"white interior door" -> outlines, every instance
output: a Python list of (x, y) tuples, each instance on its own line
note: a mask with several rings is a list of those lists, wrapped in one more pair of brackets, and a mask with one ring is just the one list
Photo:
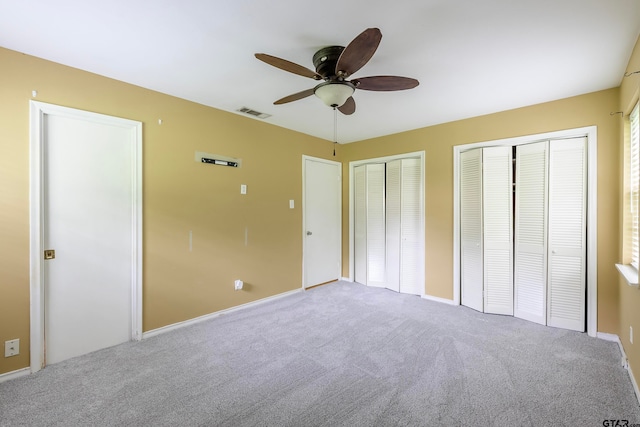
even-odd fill
[(518, 146), (516, 150), (516, 201), (515, 224), (514, 297), (514, 316), (542, 324), (546, 324), (547, 270), (547, 215), (548, 161), (547, 157), (548, 141)]
[(386, 287), (386, 241), (385, 220), (386, 216), (385, 207), (385, 164), (367, 164), (366, 171), (367, 222), (366, 226), (367, 234), (367, 286)]
[(354, 180), (354, 265), (355, 275), (354, 280), (359, 283), (366, 285), (367, 281), (367, 232), (366, 225), (367, 221), (366, 196), (366, 166), (362, 165), (353, 168)]
[(549, 183), (548, 296), (547, 325), (584, 332), (585, 327), (586, 270), (586, 138), (571, 139), (551, 141), (549, 147)]
[(44, 249), (55, 249), (55, 258), (43, 263), (44, 293), (44, 332), (46, 344), (45, 361), (49, 364), (128, 341), (132, 338), (132, 301), (135, 281), (134, 224), (134, 178), (132, 164), (135, 154), (134, 138), (132, 128), (61, 115), (46, 115), (43, 124), (43, 241)]
[(424, 216), (423, 205), (422, 166), (423, 162), (422, 157), (376, 159), (369, 163), (353, 167), (354, 251), (355, 281), (371, 286), (383, 287), (398, 292), (421, 295), (424, 289), (423, 238), (422, 224)]
[(483, 258), (484, 286), (484, 312), (489, 313), (508, 315), (513, 315), (513, 276), (512, 272), (513, 248), (513, 228), (512, 214), (513, 210), (512, 193), (512, 148), (508, 146), (484, 148), (482, 153), (483, 163), (483, 245), (484, 249)]
[[(491, 254), (493, 245), (508, 240), (500, 218), (505, 207), (511, 203), (502, 197), (509, 193), (504, 178), (509, 175), (500, 157), (507, 157), (507, 150), (511, 150), (516, 160), (511, 163), (515, 169), (515, 200), (513, 214), (513, 316), (540, 324), (588, 332), (591, 337), (597, 333), (597, 262), (596, 239), (597, 223), (595, 209), (597, 194), (596, 184), (597, 168), (597, 131), (595, 127), (496, 141), (496, 147), (484, 147), (486, 143), (470, 145), (478, 148), (454, 147), (454, 153), (457, 158), (458, 180), (454, 181), (458, 219), (453, 232), (460, 237), (456, 240), (454, 262), (456, 269), (455, 283), (461, 283), (454, 291), (454, 299), (481, 311), (508, 314), (508, 310), (503, 311), (492, 308), (492, 288), (497, 283), (502, 290), (507, 291), (507, 255)], [(484, 307), (478, 302), (479, 286), (474, 286), (484, 269)], [(479, 230), (483, 231), (484, 248), (474, 253), (476, 247), (482, 248), (475, 238), (480, 234)], [(506, 292), (501, 299), (506, 309), (509, 297)], [(478, 185), (484, 186), (482, 195), (478, 190)], [(479, 199), (483, 209), (478, 208)]]
[(336, 280), (340, 278), (341, 252), (341, 164), (336, 162), (304, 156), (304, 238), (304, 288)]
[(396, 292), (400, 292), (401, 260), (401, 231), (402, 223), (401, 219), (402, 211), (402, 159), (391, 161), (386, 164), (386, 274), (387, 278), (386, 283), (387, 288)]
[(386, 287), (397, 292), (420, 295), (423, 287), (422, 274), (421, 225), (422, 212), (421, 205), (421, 180), (420, 159), (398, 159), (386, 163)]
[(422, 295), (424, 288), (423, 271), (424, 271), (422, 243), (422, 217), (423, 213), (421, 191), (421, 163), (419, 159), (402, 159), (401, 192), (401, 224), (400, 231), (401, 235), (400, 244), (400, 292), (417, 295)]
[(462, 304), (479, 311), (483, 311), (483, 242), (482, 233), (483, 229), (482, 196), (482, 149), (475, 149), (460, 153), (460, 217), (461, 225), (460, 229), (461, 247), (461, 290)]

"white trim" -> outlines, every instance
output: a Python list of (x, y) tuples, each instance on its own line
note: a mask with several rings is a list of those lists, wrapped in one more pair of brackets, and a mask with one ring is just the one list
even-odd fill
[(461, 150), (457, 150), (454, 145), (453, 159), (454, 163), (453, 168), (453, 189), (454, 193), (453, 198), (453, 221), (454, 226), (453, 233), (453, 304), (460, 305), (461, 301), (461, 280), (460, 237), (460, 201), (459, 203), (460, 195), (460, 174), (459, 170), (460, 158), (460, 154)]
[(587, 137), (587, 236), (587, 332), (589, 336), (595, 337), (597, 333), (597, 260), (598, 247), (597, 244), (597, 232), (598, 228), (597, 215), (597, 200), (598, 188), (597, 179), (598, 175), (597, 162), (597, 126), (592, 126), (587, 128), (583, 128)]
[(457, 304), (454, 300), (437, 297), (425, 294), (421, 296), (423, 299), (432, 301), (449, 305), (459, 305), (459, 301)]
[(142, 333), (142, 339), (150, 338), (168, 332), (199, 323), (215, 318), (224, 314), (228, 314), (237, 311), (257, 306), (267, 302), (269, 302), (289, 296), (304, 291), (304, 289), (297, 289), (285, 292), (251, 302), (225, 309), (205, 315), (172, 324)]
[(136, 121), (30, 100), (30, 274), (30, 372), (36, 372), (44, 367), (45, 358), (44, 349), (44, 281), (42, 264), (43, 242), (42, 232), (43, 228), (43, 153), (42, 149), (44, 134), (43, 120), (46, 115), (55, 115), (128, 128), (132, 130), (132, 173), (133, 177), (132, 188), (133, 207), (132, 218), (132, 295), (131, 340), (140, 340), (142, 332), (142, 218), (142, 123)]
[(596, 337), (597, 331), (597, 212), (597, 126), (585, 127), (538, 134), (453, 146), (454, 197), (454, 230), (453, 234), (454, 240), (453, 284), (452, 285), (455, 304), (460, 304), (460, 278), (459, 271), (460, 267), (459, 220), (460, 216), (458, 198), (459, 200), (459, 170), (458, 166), (460, 153), (470, 149), (493, 146), (511, 146), (537, 142), (553, 139), (560, 139), (580, 137), (587, 137), (587, 168), (588, 178), (587, 224), (587, 332), (589, 336)]
[(130, 125), (135, 128), (135, 138), (132, 142), (132, 149), (133, 153), (132, 162), (134, 170), (133, 173), (133, 192), (132, 199), (134, 211), (132, 217), (132, 264), (134, 267), (132, 274), (132, 322), (131, 326), (132, 338), (135, 342), (142, 340), (143, 320), (143, 146), (143, 127), (141, 122), (133, 121), (129, 121)]
[(355, 261), (354, 256), (354, 232), (354, 168), (360, 165), (374, 163), (385, 163), (395, 160), (418, 157), (420, 159), (421, 175), (421, 192), (420, 196), (421, 212), (421, 216), (420, 225), (421, 229), (420, 236), (420, 246), (422, 253), (422, 264), (421, 279), (422, 285), (420, 297), (425, 296), (425, 289), (426, 285), (425, 280), (425, 232), (426, 198), (425, 194), (426, 188), (425, 151), (419, 151), (382, 157), (359, 160), (349, 162), (349, 195), (348, 199), (349, 203), (349, 277), (344, 280), (354, 282)]
[(31, 369), (29, 368), (23, 368), (21, 369), (1, 374), (0, 375), (0, 383), (22, 377), (31, 374)]
[(614, 264), (620, 273), (624, 278), (629, 286), (638, 287), (639, 284), (638, 279), (638, 270), (630, 264)]
[[(607, 333), (601, 332), (597, 332), (596, 337), (596, 338), (601, 339), (606, 341), (615, 342), (619, 344), (621, 344), (621, 342), (618, 335), (614, 334)], [(620, 350), (624, 352), (623, 348)]]
[(348, 171), (349, 175), (348, 203), (349, 239), (349, 268), (347, 280), (351, 282), (355, 282), (355, 263), (354, 256), (355, 252), (354, 247), (355, 243), (354, 242), (354, 216), (354, 179), (353, 175), (354, 167), (350, 162)]
[(426, 229), (425, 223), (427, 202), (426, 199), (426, 175), (425, 154), (425, 150), (420, 153), (420, 185), (421, 189), (420, 194), (420, 204), (421, 208), (420, 223), (420, 244), (422, 267), (420, 274), (422, 285), (420, 297), (424, 297), (426, 293), (426, 237), (425, 239)]
[(635, 377), (631, 368), (628, 364), (627, 368), (631, 382), (633, 386), (638, 403), (640, 406), (640, 389), (637, 382), (636, 383)]
[(343, 281), (353, 283), (353, 280), (347, 277), (342, 277), (338, 280)]
[(331, 160), (313, 157), (306, 155), (302, 155), (302, 249), (302, 275), (301, 280), (302, 288), (305, 289), (307, 285), (305, 275), (305, 263), (306, 221), (306, 216), (305, 212), (306, 206), (306, 161), (308, 160), (338, 166), (338, 173), (339, 177), (338, 188), (338, 233), (338, 278), (342, 272), (342, 163)]
[(618, 344), (621, 355), (622, 365), (628, 372), (629, 377), (633, 387), (639, 406), (640, 404), (640, 390), (639, 388), (632, 370), (628, 363), (628, 359), (625, 351), (620, 339), (618, 335), (598, 332), (596, 336), (597, 338), (608, 341), (615, 342)]
[(43, 314), (44, 300), (44, 292), (42, 292), (43, 274), (40, 256), (43, 252), (42, 219), (42, 210), (43, 200), (42, 187), (43, 171), (42, 152), (43, 128), (42, 124), (44, 113), (38, 103), (30, 100), (30, 236), (30, 367), (32, 372), (36, 372), (44, 366), (44, 318)]

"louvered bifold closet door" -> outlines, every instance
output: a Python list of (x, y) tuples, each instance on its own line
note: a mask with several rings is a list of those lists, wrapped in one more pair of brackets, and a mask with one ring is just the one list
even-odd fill
[(387, 253), (386, 264), (387, 288), (400, 293), (401, 225), (401, 184), (402, 160), (396, 160), (387, 163), (386, 168), (386, 222), (387, 226), (386, 233), (386, 249)]
[(484, 148), (482, 156), (483, 160), (483, 245), (484, 249), (483, 258), (484, 284), (484, 312), (489, 313), (508, 315), (513, 315), (513, 276), (512, 271), (513, 249), (512, 214), (513, 210), (512, 193), (512, 146)]
[(461, 296), (462, 304), (479, 311), (483, 311), (483, 268), (482, 225), (482, 149), (475, 149), (460, 153), (460, 220), (461, 226), (460, 230), (461, 246)]
[(354, 280), (359, 283), (366, 284), (367, 280), (367, 253), (366, 249), (367, 245), (366, 232), (366, 216), (367, 212), (366, 205), (366, 165), (354, 167), (354, 190), (355, 194), (354, 201), (354, 264), (355, 273)]
[(542, 324), (546, 324), (547, 262), (547, 159), (548, 141), (538, 143), (516, 146), (516, 195), (515, 218), (514, 288), (514, 316)]
[(367, 220), (366, 229), (367, 273), (367, 285), (371, 286), (386, 287), (386, 235), (385, 212), (385, 164), (368, 164), (366, 167), (366, 184), (367, 210), (366, 214)]
[(421, 228), (422, 207), (421, 198), (421, 163), (419, 159), (402, 159), (401, 164), (401, 237), (400, 266), (400, 292), (410, 294), (421, 295), (424, 288), (423, 275), (424, 269), (420, 234), (422, 233)]
[(580, 331), (585, 331), (585, 301), (586, 227), (585, 223), (586, 215), (585, 203), (586, 197), (586, 138), (571, 139), (550, 141), (549, 150), (549, 239), (548, 298), (547, 325)]

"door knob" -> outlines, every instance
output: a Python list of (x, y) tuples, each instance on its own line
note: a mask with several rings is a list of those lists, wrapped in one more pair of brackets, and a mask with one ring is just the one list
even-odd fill
[(312, 235), (312, 232), (311, 231), (307, 231), (306, 233), (308, 236)]

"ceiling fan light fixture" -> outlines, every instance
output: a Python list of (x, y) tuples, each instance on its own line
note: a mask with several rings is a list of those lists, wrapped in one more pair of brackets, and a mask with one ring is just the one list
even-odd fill
[(349, 82), (344, 82), (328, 81), (316, 86), (314, 91), (315, 95), (323, 101), (328, 106), (337, 108), (343, 105), (354, 92), (355, 86)]

